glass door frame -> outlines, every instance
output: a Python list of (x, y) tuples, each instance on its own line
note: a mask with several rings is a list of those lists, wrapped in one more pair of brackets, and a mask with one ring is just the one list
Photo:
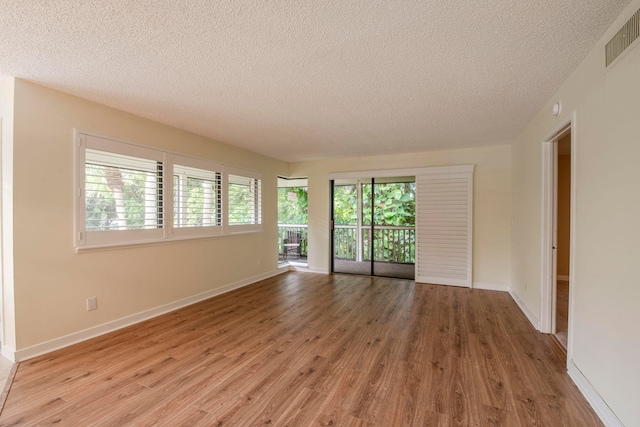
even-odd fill
[[(376, 262), (385, 262), (376, 259), (376, 236), (376, 224), (375, 217), (376, 201), (375, 186), (377, 185), (411, 182), (415, 183), (415, 176), (403, 174), (398, 176), (357, 178), (331, 179), (330, 184), (331, 211), (330, 216), (330, 235), (331, 241), (330, 246), (331, 256), (330, 269), (331, 273), (360, 274), (382, 277), (395, 277), (376, 273)], [(356, 193), (356, 230), (355, 237), (356, 250), (355, 263), (366, 264), (365, 255), (367, 249), (369, 256), (369, 266), (368, 271), (336, 271), (336, 228), (340, 228), (335, 222), (335, 190), (337, 186), (355, 185)], [(364, 186), (371, 185), (370, 206), (365, 207)], [(368, 249), (365, 247), (365, 235), (368, 231)], [(403, 277), (413, 279), (415, 276), (415, 266), (411, 276)], [(365, 217), (365, 210), (369, 210), (369, 221)], [(408, 274), (405, 268), (404, 275)], [(414, 226), (414, 237), (415, 235), (415, 223)], [(417, 243), (414, 238), (414, 245)], [(337, 180), (341, 184), (336, 184)], [(384, 223), (381, 227), (385, 227)]]

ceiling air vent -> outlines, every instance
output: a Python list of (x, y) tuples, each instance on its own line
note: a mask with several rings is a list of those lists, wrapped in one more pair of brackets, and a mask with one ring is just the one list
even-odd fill
[(612, 62), (640, 36), (640, 10), (638, 10), (626, 23), (618, 32), (607, 44), (605, 47), (606, 64), (607, 68)]

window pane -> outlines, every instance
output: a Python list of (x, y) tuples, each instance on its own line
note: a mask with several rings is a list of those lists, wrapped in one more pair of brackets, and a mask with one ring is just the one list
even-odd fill
[(251, 178), (229, 174), (228, 195), (229, 213), (228, 222), (231, 225), (256, 224), (261, 224), (261, 209), (260, 205), (261, 183), (260, 179)]
[(174, 176), (174, 227), (202, 227), (219, 226), (221, 222), (220, 201), (220, 173), (212, 171), (178, 165), (174, 165), (174, 172), (178, 172)]
[(162, 163), (150, 160), (91, 149), (86, 149), (85, 156), (85, 181), (86, 231), (103, 231), (153, 229), (162, 227)]
[(356, 209), (357, 205), (357, 189), (355, 184), (351, 185), (338, 185), (334, 186), (334, 217), (335, 225), (357, 225), (357, 213)]
[(308, 192), (307, 187), (282, 187), (278, 189), (278, 224), (302, 224), (306, 225), (308, 222)]
[[(400, 183), (383, 183), (374, 185), (374, 201), (375, 205), (374, 218), (374, 224), (380, 226), (415, 226), (415, 182), (404, 182)], [(371, 189), (370, 184), (364, 192), (369, 208), (368, 212), (370, 218)]]

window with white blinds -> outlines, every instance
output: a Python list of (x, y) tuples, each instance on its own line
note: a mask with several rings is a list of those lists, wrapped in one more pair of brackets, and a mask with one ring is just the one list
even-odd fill
[(261, 229), (262, 218), (261, 215), (262, 195), (261, 182), (261, 175), (251, 171), (244, 171), (240, 169), (232, 169), (227, 175), (227, 218), (230, 232), (238, 232), (253, 231)]
[(428, 283), (471, 287), (472, 281), (473, 166), (435, 167), (416, 176), (417, 194), (417, 205), (416, 220), (417, 224), (416, 269), (416, 281)]
[[(85, 248), (154, 242), (174, 239), (206, 237), (241, 232), (259, 231), (261, 227), (261, 174), (221, 164), (210, 160), (185, 156), (129, 143), (77, 132), (76, 159), (75, 243), (78, 249)], [(226, 200), (227, 212), (222, 210)]]
[(162, 227), (162, 173), (163, 163), (157, 161), (91, 149), (87, 149), (85, 153), (86, 157), (85, 166), (86, 231), (125, 230), (153, 229)]
[(221, 201), (222, 189), (222, 166), (217, 163), (175, 155), (171, 156), (173, 172), (173, 235), (179, 236), (214, 235), (222, 234), (222, 205)]
[(76, 247), (108, 246), (162, 239), (165, 235), (165, 191), (164, 180), (166, 157), (164, 153), (149, 148), (118, 142), (95, 136), (79, 134), (76, 155), (77, 159), (76, 222)]

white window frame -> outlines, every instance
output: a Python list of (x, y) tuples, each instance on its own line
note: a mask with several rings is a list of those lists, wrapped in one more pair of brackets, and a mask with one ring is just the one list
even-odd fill
[[(262, 231), (262, 201), (263, 181), (261, 173), (255, 171), (229, 166), (225, 166), (223, 176), (223, 181), (222, 185), (223, 189), (223, 203), (224, 207), (223, 212), (223, 223), (225, 227), (225, 233), (229, 234), (233, 234), (253, 232), (257, 232)], [(259, 180), (258, 207), (258, 211), (256, 214), (256, 222), (252, 224), (229, 224), (229, 208), (230, 208), (228, 187), (229, 189), (229, 175), (232, 175)]]
[[(171, 211), (171, 217), (166, 217), (171, 223), (169, 227), (171, 237), (180, 238), (209, 237), (222, 235), (224, 230), (222, 222), (211, 226), (193, 227), (175, 226), (173, 221), (174, 211), (173, 213), (175, 191), (173, 178), (176, 173), (175, 168), (176, 165), (189, 167), (216, 173), (220, 175), (222, 180), (224, 165), (213, 161), (174, 154), (169, 155), (169, 165), (165, 168), (167, 175), (171, 177), (171, 194), (166, 196), (167, 203)], [(215, 193), (216, 189), (214, 187), (214, 199), (220, 198), (222, 203), (222, 196)], [(222, 191), (222, 186), (220, 182), (220, 191)], [(222, 211), (222, 205), (218, 208)]]
[[(262, 231), (262, 213), (263, 209), (262, 184), (262, 173), (225, 164), (212, 160), (194, 157), (90, 133), (75, 129), (74, 216), (74, 244), (77, 253), (98, 249), (135, 245), (145, 245), (189, 239), (204, 238)], [(86, 204), (85, 185), (86, 157), (85, 152), (87, 148), (162, 162), (162, 226), (154, 229), (138, 230), (116, 230), (86, 231)], [(221, 221), (216, 226), (189, 227), (174, 227), (173, 209), (174, 189), (174, 165), (189, 167), (219, 173), (221, 178), (220, 193), (213, 196), (220, 199)], [(253, 224), (232, 225), (228, 224), (228, 187), (229, 175), (236, 175), (260, 180), (260, 187), (258, 211), (258, 221)]]
[[(166, 239), (166, 227), (161, 227), (152, 229), (138, 230), (86, 231), (85, 167), (85, 150), (90, 149), (136, 157), (154, 161), (162, 162), (163, 166), (167, 164), (167, 158), (166, 153), (148, 148), (107, 139), (87, 134), (79, 134), (76, 153), (76, 204), (75, 208), (76, 224), (75, 242), (77, 247), (112, 246), (122, 244), (133, 244), (150, 241)], [(163, 202), (162, 217), (166, 219), (166, 203)]]

